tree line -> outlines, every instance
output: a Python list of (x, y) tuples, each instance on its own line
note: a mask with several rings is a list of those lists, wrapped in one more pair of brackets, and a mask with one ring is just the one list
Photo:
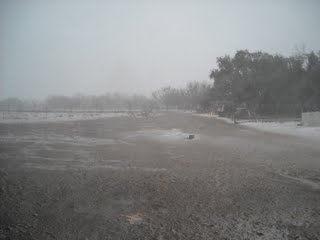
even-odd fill
[(187, 84), (185, 88), (178, 89), (167, 87), (159, 90), (154, 93), (154, 99), (160, 99), (164, 105), (182, 109), (196, 110), (205, 112), (214, 111), (223, 107), (228, 112), (230, 116), (236, 112), (236, 109), (243, 108), (258, 116), (300, 116), (301, 112), (308, 111), (320, 111), (320, 52), (298, 53), (288, 57), (278, 54), (272, 54), (260, 51), (254, 52), (250, 52), (247, 50), (239, 50), (233, 56), (227, 55), (217, 58), (216, 67), (211, 71), (210, 75), (211, 83), (196, 82)]
[(236, 51), (236, 54), (232, 57), (227, 55), (222, 57), (217, 58), (217, 68), (213, 69), (209, 77), (214, 80), (212, 96), (215, 101), (223, 100), (232, 102), (234, 106), (245, 106), (253, 112), (262, 115), (298, 115), (303, 111), (316, 111), (320, 109), (320, 52), (302, 53), (287, 57), (277, 54), (271, 54), (263, 52), (250, 52), (247, 50)]
[(291, 56), (285, 56), (278, 54), (272, 54), (260, 51), (252, 52), (245, 50), (239, 50), (233, 56), (227, 55), (217, 58), (216, 67), (211, 70), (210, 77), (211, 81), (194, 81), (181, 88), (176, 88), (168, 86), (155, 91), (150, 96), (138, 95), (115, 94), (108, 93), (96, 96), (78, 94), (71, 96), (51, 96), (42, 101), (22, 101), (16, 98), (11, 98), (0, 101), (0, 110), (67, 110), (71, 111), (78, 110), (115, 110), (124, 109), (128, 110), (137, 109), (145, 110), (160, 109), (170, 109), (193, 110), (205, 112), (217, 111), (222, 108), (231, 115), (239, 108), (244, 108), (257, 115), (264, 116), (298, 116), (303, 111), (320, 111), (320, 52), (297, 53)]
[(23, 101), (17, 98), (10, 98), (0, 101), (0, 111), (70, 111), (68, 112), (77, 111), (87, 111), (124, 110), (143, 109), (147, 107), (152, 103), (149, 98), (143, 95), (131, 95), (116, 93), (107, 93), (100, 95), (92, 95), (76, 94), (72, 96), (56, 95), (50, 96), (43, 100), (25, 100)]

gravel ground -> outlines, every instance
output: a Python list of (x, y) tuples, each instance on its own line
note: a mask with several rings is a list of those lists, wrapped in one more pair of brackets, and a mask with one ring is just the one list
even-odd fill
[[(73, 122), (0, 124), (0, 204), (1, 212), (0, 239), (80, 239), (87, 240), (110, 239), (291, 239), (320, 239), (320, 149), (318, 143), (302, 138), (261, 132), (241, 126), (231, 124), (212, 118), (205, 118), (185, 113), (170, 112), (155, 117), (141, 118), (124, 117)], [(187, 139), (189, 134), (196, 134), (194, 139)]]

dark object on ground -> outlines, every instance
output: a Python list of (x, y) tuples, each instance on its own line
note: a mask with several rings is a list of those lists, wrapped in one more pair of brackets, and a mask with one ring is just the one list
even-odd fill
[(195, 135), (193, 134), (189, 134), (188, 140), (189, 139), (194, 139)]

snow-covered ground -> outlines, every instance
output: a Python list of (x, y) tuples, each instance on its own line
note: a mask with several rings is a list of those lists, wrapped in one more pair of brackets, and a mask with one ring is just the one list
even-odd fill
[[(263, 131), (276, 133), (288, 135), (297, 136), (314, 140), (320, 141), (320, 127), (319, 127), (298, 126), (299, 122), (295, 121), (273, 122), (266, 122), (256, 121), (258, 122), (251, 121), (247, 122), (249, 121), (244, 122), (238, 121), (241, 125)], [(209, 117), (213, 117), (217, 119), (219, 119), (228, 123), (234, 123), (232, 119), (216, 116), (218, 115), (208, 114), (195, 114), (198, 116)]]
[(0, 123), (15, 123), (38, 122), (50, 122), (65, 121), (69, 121), (86, 120), (104, 118), (117, 117), (128, 116), (128, 113), (113, 113), (111, 112), (107, 113), (103, 112), (99, 113), (100, 112), (94, 113), (72, 112), (68, 113), (64, 112), (47, 112), (49, 113), (41, 112), (0, 112)]
[(249, 122), (241, 123), (241, 125), (247, 126), (253, 128), (264, 131), (271, 132), (288, 135), (298, 136), (315, 140), (319, 140), (320, 142), (320, 127), (316, 127), (300, 126), (298, 124), (299, 122), (292, 121), (290, 122)]
[(228, 118), (222, 117), (220, 117), (217, 115), (207, 113), (209, 114), (195, 114), (197, 113), (193, 114), (197, 116), (208, 117), (213, 117), (217, 119), (221, 120), (228, 123), (234, 123), (234, 121)]

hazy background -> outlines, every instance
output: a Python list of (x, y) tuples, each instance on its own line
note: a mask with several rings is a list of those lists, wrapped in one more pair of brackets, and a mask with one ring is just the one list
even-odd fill
[(292, 0), (284, 1), (201, 1), (42, 1), (31, 1), (1, 0), (0, 5), (0, 97), (42, 98), (50, 94), (63, 94), (70, 95), (75, 93), (98, 94), (113, 91), (140, 93), (149, 93), (153, 90), (169, 84), (175, 87), (182, 86), (185, 82), (207, 80), (211, 70), (215, 65), (216, 57), (226, 54), (233, 54), (237, 49), (261, 50), (273, 53), (292, 54), (295, 46), (305, 44), (308, 50), (320, 49), (320, 1), (296, 1)]

